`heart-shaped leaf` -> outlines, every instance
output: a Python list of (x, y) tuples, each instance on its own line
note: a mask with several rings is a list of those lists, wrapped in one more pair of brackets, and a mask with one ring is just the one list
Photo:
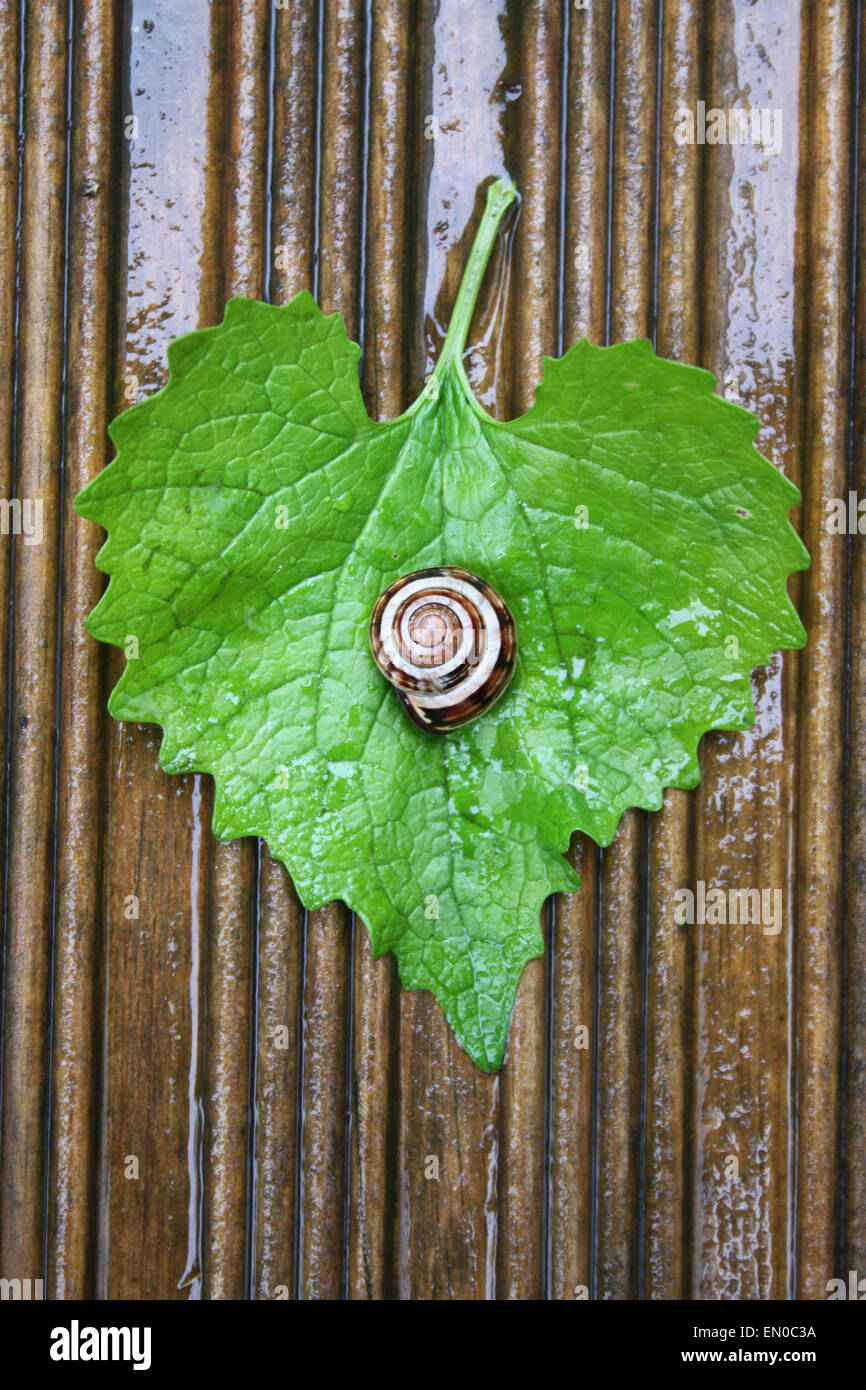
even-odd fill
[[(692, 787), (698, 780), (697, 741), (710, 728), (742, 729), (754, 722), (749, 671), (806, 639), (786, 591), (786, 576), (809, 560), (786, 515), (799, 493), (753, 446), (757, 420), (715, 394), (710, 373), (657, 358), (646, 340), (602, 348), (581, 340), (560, 360), (547, 360), (532, 410), (510, 423), (495, 420), (475, 401), (462, 364), (462, 350), (486, 262), (513, 187), (493, 184), (442, 354), (429, 384), (403, 417), (382, 423), (368, 418), (359, 389), (358, 357), (339, 315), (324, 317), (306, 292), (282, 308), (236, 298), (220, 326), (186, 335), (169, 347), (169, 384), (111, 425), (118, 456), (78, 497), (77, 509), (110, 533), (98, 561), (112, 581), (88, 623), (92, 635), (135, 652), (109, 701), (115, 717), (162, 724), (161, 766), (168, 772), (204, 771), (216, 779), (213, 832), (222, 839), (258, 834), (287, 866), (308, 908), (340, 897), (368, 923), (374, 954), (395, 951), (404, 985), (434, 991), (464, 1048), (485, 1071), (501, 1065), (517, 984), (526, 961), (543, 950), (538, 914), (546, 895), (579, 883), (563, 856), (575, 829), (608, 844), (625, 807), (659, 808), (665, 786)], [(367, 629), (376, 597), (400, 574), (438, 564), (462, 566), (485, 578), (504, 596), (516, 620), (520, 652), (514, 680), (497, 704), (477, 721), (438, 738), (415, 728), (372, 660)]]

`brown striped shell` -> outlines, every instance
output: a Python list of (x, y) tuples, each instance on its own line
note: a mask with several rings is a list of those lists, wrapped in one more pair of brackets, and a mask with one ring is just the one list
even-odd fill
[(382, 673), (393, 684), (411, 720), (427, 732), (444, 733), (483, 714), (503, 692), (513, 673), (518, 649), (514, 619), (501, 596), (489, 583), (462, 567), (441, 567), (421, 570), (399, 578), (377, 600), (370, 621), (370, 643), (373, 656)]

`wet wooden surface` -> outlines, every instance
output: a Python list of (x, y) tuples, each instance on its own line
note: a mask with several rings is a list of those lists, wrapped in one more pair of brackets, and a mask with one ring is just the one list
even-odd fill
[[(0, 550), (0, 656), (5, 676), (3, 1001), (0, 1276), (43, 1279), (52, 1298), (825, 1298), (827, 1280), (866, 1270), (866, 540), (827, 527), (829, 503), (866, 486), (866, 117), (855, 88), (866, 30), (857, 0), (590, 0), (582, 3), (433, 0), (257, 0), (27, 5), (0, 0), (0, 489), (4, 498), (42, 499), (42, 539), (3, 534)], [(523, 199), (495, 254), (470, 341), (469, 373), (484, 403), (504, 416), (529, 405), (542, 360), (585, 334), (597, 343), (648, 334), (662, 354), (711, 367), (724, 393), (760, 414), (762, 451), (803, 489), (800, 526), (813, 566), (792, 584), (810, 644), (755, 675), (756, 727), (704, 738), (700, 788), (669, 793), (659, 814), (628, 813), (610, 850), (576, 836), (570, 852), (584, 888), (546, 907), (547, 954), (524, 973), (503, 1072), (485, 1077), (461, 1053), (431, 996), (402, 992), (390, 958), (371, 960), (364, 926), (338, 905), (305, 914), (282, 867), (252, 841), (220, 847), (211, 837), (209, 779), (165, 776), (156, 765), (159, 731), (110, 721), (104, 702), (124, 658), (92, 643), (81, 624), (104, 582), (92, 564), (101, 535), (71, 512), (71, 497), (110, 457), (106, 421), (164, 381), (166, 344), (185, 330), (217, 321), (231, 293), (285, 300), (307, 287), (363, 342), (362, 383), (371, 414), (393, 416), (412, 399), (439, 349), (486, 178), (509, 171)], [(781, 891), (780, 925), (676, 926), (674, 893), (698, 886)], [(779, 145), (677, 143), (678, 117), (699, 105), (778, 111)]]

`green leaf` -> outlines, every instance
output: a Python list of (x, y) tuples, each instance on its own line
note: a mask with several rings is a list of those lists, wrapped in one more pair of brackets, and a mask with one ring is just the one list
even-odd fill
[[(514, 189), (495, 183), (436, 372), (410, 410), (393, 422), (370, 421), (359, 390), (358, 357), (339, 315), (324, 316), (306, 292), (282, 308), (234, 298), (221, 324), (173, 343), (166, 388), (116, 419), (110, 432), (119, 454), (79, 495), (77, 509), (109, 531), (98, 561), (112, 582), (88, 621), (91, 634), (112, 644), (139, 643), (108, 705), (115, 717), (162, 724), (161, 766), (168, 772), (204, 771), (216, 778), (213, 832), (222, 839), (259, 834), (287, 867), (308, 908), (340, 897), (367, 922), (375, 955), (394, 950), (405, 987), (433, 990), (467, 1053), (486, 1071), (501, 1065), (517, 985), (525, 962), (543, 950), (538, 916), (546, 895), (579, 885), (563, 854), (575, 829), (608, 844), (625, 807), (659, 808), (665, 786), (692, 787), (698, 782), (697, 741), (710, 728), (742, 729), (754, 722), (749, 671), (806, 639), (786, 591), (786, 576), (809, 559), (786, 517), (798, 491), (754, 449), (755, 417), (715, 395), (711, 373), (659, 359), (645, 340), (601, 348), (581, 340), (559, 360), (547, 359), (533, 409), (516, 421), (496, 422), (475, 401), (462, 365), (463, 347), (487, 257)], [(519, 639), (517, 674), (501, 700), (479, 720), (438, 738), (416, 729), (373, 662), (368, 643), (369, 615), (380, 592), (400, 574), (433, 565), (463, 565), (494, 584), (514, 613)]]

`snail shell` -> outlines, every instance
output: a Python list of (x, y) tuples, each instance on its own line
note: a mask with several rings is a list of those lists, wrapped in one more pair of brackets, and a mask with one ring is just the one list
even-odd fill
[(382, 673), (394, 685), (410, 719), (427, 732), (444, 733), (484, 713), (503, 692), (513, 673), (518, 648), (514, 620), (504, 600), (489, 583), (464, 568), (452, 567), (423, 569), (397, 579), (377, 600), (370, 621), (370, 643), (373, 656)]

